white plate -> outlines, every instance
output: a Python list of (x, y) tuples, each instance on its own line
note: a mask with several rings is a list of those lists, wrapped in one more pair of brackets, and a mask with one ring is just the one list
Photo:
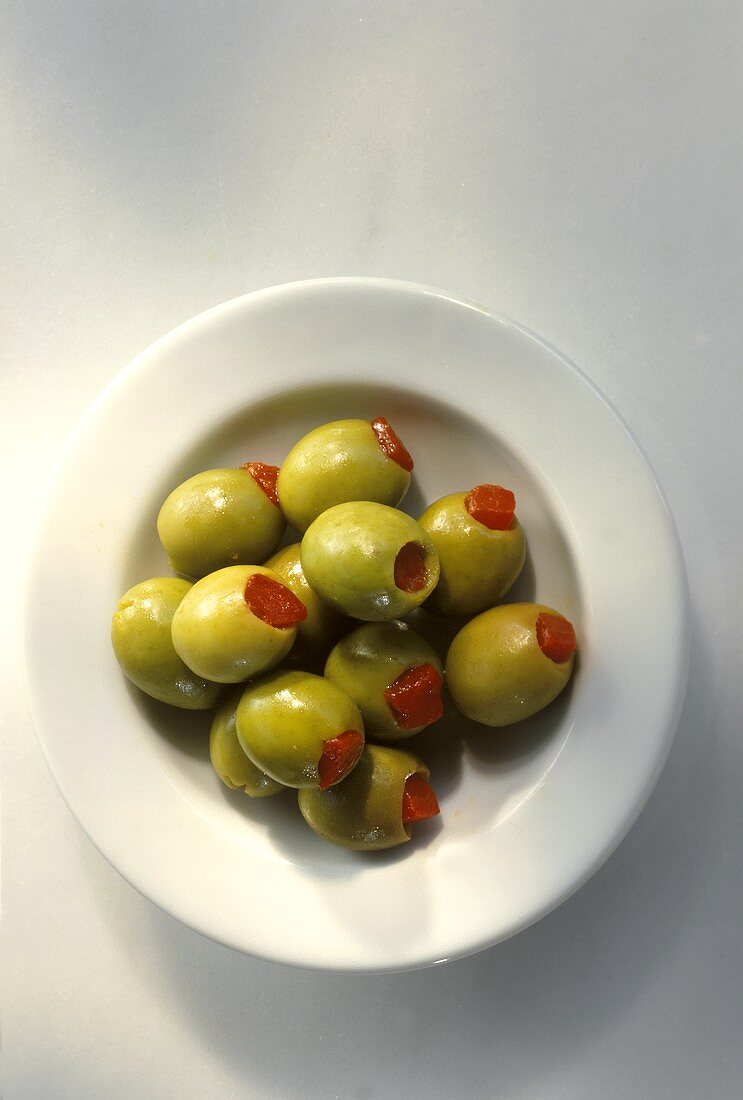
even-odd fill
[[(577, 370), (537, 338), (504, 318), (426, 288), (386, 280), (336, 279), (288, 285), (251, 294), (211, 310), (158, 341), (117, 377), (94, 405), (67, 449), (48, 503), (28, 581), (27, 676), (34, 719), (52, 771), (69, 805), (95, 844), (130, 883), (173, 916), (212, 938), (253, 954), (296, 965), (354, 970), (413, 968), (474, 952), (527, 926), (565, 899), (598, 868), (634, 821), (657, 779), (672, 739), (686, 679), (688, 632), (685, 574), (671, 518), (647, 463), (613, 410)], [(169, 489), (196, 470), (258, 459), (279, 464), (290, 444), (311, 426), (337, 417), (387, 415), (416, 459), (416, 479), (404, 506), (414, 513), (442, 494), (488, 480), (514, 487), (530, 557), (514, 598), (533, 598), (562, 610), (577, 626), (581, 657), (571, 690), (541, 715), (508, 731), (489, 731), (461, 722), (427, 732), (419, 749), (431, 768), (443, 809), (440, 820), (418, 828), (412, 843), (387, 853), (351, 854), (320, 841), (299, 817), (292, 794), (255, 802), (220, 785), (207, 760), (208, 717), (172, 710), (141, 697), (122, 677), (111, 652), (108, 627), (115, 602), (130, 584), (167, 571), (153, 521)]]

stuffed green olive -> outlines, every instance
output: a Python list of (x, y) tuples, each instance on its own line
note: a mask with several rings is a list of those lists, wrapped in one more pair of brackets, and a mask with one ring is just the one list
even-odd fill
[(215, 715), (211, 726), (209, 745), (211, 763), (217, 775), (226, 786), (234, 790), (242, 789), (252, 798), (262, 798), (276, 794), (284, 789), (282, 785), (267, 775), (252, 762), (242, 748), (237, 737), (236, 724), (236, 710), (242, 692), (239, 688), (220, 706)]
[(453, 639), (446, 658), (447, 687), (456, 706), (463, 714), (477, 722), (494, 727), (504, 726), (527, 718), (541, 710), (554, 700), (566, 686), (573, 671), (576, 642), (573, 626), (566, 618), (551, 608), (531, 603), (504, 604), (481, 614), (465, 625)]
[(192, 587), (189, 582), (180, 578), (166, 577), (150, 579), (132, 587), (119, 600), (112, 619), (111, 636), (114, 653), (126, 677), (150, 697), (183, 709), (202, 710), (215, 706), (222, 689), (220, 684), (201, 677), (186, 666), (174, 648), (171, 633), (172, 620), (179, 606)]
[(257, 566), (233, 566), (212, 573), (195, 583), (173, 616), (172, 637), (175, 650), (189, 668), (198, 674), (220, 683), (238, 683), (276, 665), (289, 653), (295, 639), (298, 625), (307, 615), (305, 606), (272, 570)]
[(439, 576), (438, 556), (432, 541), (415, 520), (398, 510), (375, 502), (355, 501), (334, 506), (321, 514), (309, 527), (302, 540), (300, 553), (302, 569), (309, 584), (319, 596), (345, 614), (366, 621), (379, 621), (400, 618), (421, 604), (433, 591)]
[(428, 643), (406, 624), (398, 621), (365, 623), (351, 632), (334, 647), (325, 665), (325, 675), (345, 691), (359, 705), (368, 735), (383, 740), (397, 740), (412, 736), (439, 719), (443, 715), (442, 686), (443, 667), (437, 655)]
[(306, 789), (299, 792), (298, 798), (300, 811), (308, 824), (319, 836), (339, 846), (354, 850), (374, 850), (390, 848), (406, 842), (412, 837), (412, 823), (430, 818), (439, 814), (439, 806), (434, 792), (429, 783), (430, 773), (426, 765), (411, 753), (387, 746), (367, 745), (357, 765), (348, 777), (329, 790)]
[(343, 779), (356, 764), (364, 746), (364, 723), (358, 707), (340, 688), (323, 677), (301, 671), (279, 671), (270, 674), (249, 685), (243, 693), (237, 708), (236, 727), (240, 745), (256, 766), (284, 786), (327, 788)]
[(303, 533), (317, 516), (334, 505), (355, 500), (369, 500), (393, 506), (399, 504), (408, 489), (413, 460), (387, 421), (380, 417), (371, 422), (359, 419), (340, 420), (325, 424), (309, 432), (291, 450), (284, 461), (278, 477), (278, 494), (282, 509), (289, 523)]
[(275, 494), (277, 468), (251, 462), (245, 468), (208, 470), (191, 477), (173, 490), (162, 505), (157, 520), (158, 535), (174, 571), (189, 577), (199, 578), (228, 565), (260, 563), (273, 552), (281, 539), (286, 525)]
[(438, 585), (427, 601), (426, 608), (437, 614), (455, 617), (470, 616), (492, 606), (503, 598), (518, 578), (524, 564), (526, 548), (522, 529), (515, 515), (515, 498), (510, 491), (494, 485), (479, 485), (467, 493), (462, 492), (451, 494), (435, 502), (421, 515), (419, 522), (436, 547), (440, 562), (440, 575)]

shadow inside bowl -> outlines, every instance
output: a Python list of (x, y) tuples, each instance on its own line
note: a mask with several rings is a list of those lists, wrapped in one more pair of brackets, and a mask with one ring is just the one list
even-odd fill
[(180, 709), (151, 698), (127, 681), (127, 687), (134, 706), (143, 715), (149, 727), (177, 753), (194, 760), (209, 761), (209, 734), (214, 710), (200, 711)]
[(576, 677), (576, 672), (556, 699), (540, 712), (517, 723), (502, 727), (488, 727), (459, 715), (458, 723), (470, 763), (475, 769), (485, 772), (505, 772), (519, 768), (525, 762), (539, 756), (550, 742), (557, 744), (558, 736), (561, 732), (563, 742), (568, 733), (568, 715)]

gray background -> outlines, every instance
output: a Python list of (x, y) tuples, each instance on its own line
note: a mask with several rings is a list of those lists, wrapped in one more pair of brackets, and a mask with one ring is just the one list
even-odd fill
[[(741, 5), (735, 0), (517, 0), (434, 2), (42, 0), (4, 5), (0, 41), (3, 177), (0, 289), (2, 295), (3, 553), (5, 1074), (7, 1100), (133, 1098), (323, 1098), (540, 1097), (596, 1100), (738, 1097), (743, 1066), (741, 630), (741, 223)], [(669, 763), (645, 812), (617, 853), (577, 895), (531, 930), (470, 960), (407, 975), (356, 977), (294, 971), (239, 956), (181, 927), (131, 890), (93, 849), (65, 807), (43, 763), (26, 711), (16, 626), (21, 614), (20, 579), (43, 485), (65, 438), (94, 395), (131, 357), (179, 321), (242, 292), (287, 280), (333, 274), (387, 275), (430, 283), (490, 305), (531, 327), (582, 366), (624, 415), (650, 457), (670, 500), (684, 544), (692, 592), (694, 631), (689, 693)]]

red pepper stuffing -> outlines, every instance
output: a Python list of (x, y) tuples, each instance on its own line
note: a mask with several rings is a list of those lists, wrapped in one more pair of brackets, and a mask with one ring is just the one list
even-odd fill
[(536, 634), (539, 647), (546, 656), (557, 664), (567, 661), (576, 649), (576, 636), (572, 624), (562, 616), (545, 613), (540, 613), (536, 625)]
[(414, 460), (387, 420), (383, 417), (378, 417), (371, 422), (371, 426), (376, 436), (381, 450), (406, 471), (411, 472), (414, 467)]
[(489, 484), (485, 484), (474, 487), (467, 495), (465, 499), (465, 508), (473, 518), (491, 530), (508, 530), (513, 520), (515, 512), (515, 497), (513, 492), (500, 486)]
[(397, 554), (394, 565), (394, 577), (395, 585), (403, 591), (411, 593), (417, 592), (425, 588), (428, 577), (424, 552), (419, 543), (411, 541), (403, 546)]
[(288, 628), (306, 619), (307, 615), (306, 606), (289, 588), (265, 574), (255, 573), (248, 578), (244, 592), (244, 599), (250, 611), (259, 619), (276, 628)]
[(364, 737), (358, 730), (347, 730), (333, 738), (326, 740), (318, 763), (319, 789), (325, 790), (345, 776), (356, 765), (364, 746)]
[(429, 663), (407, 668), (384, 692), (384, 697), (393, 712), (398, 728), (407, 730), (428, 726), (442, 717), (444, 709), (441, 693), (442, 678), (436, 668)]
[(266, 464), (261, 462), (250, 462), (243, 465), (241, 468), (247, 470), (253, 478), (277, 508), (279, 506), (279, 501), (277, 489), (277, 480), (280, 467)]
[(402, 804), (402, 822), (406, 824), (429, 819), (436, 816), (441, 812), (434, 790), (425, 778), (417, 772), (407, 778), (404, 789)]

